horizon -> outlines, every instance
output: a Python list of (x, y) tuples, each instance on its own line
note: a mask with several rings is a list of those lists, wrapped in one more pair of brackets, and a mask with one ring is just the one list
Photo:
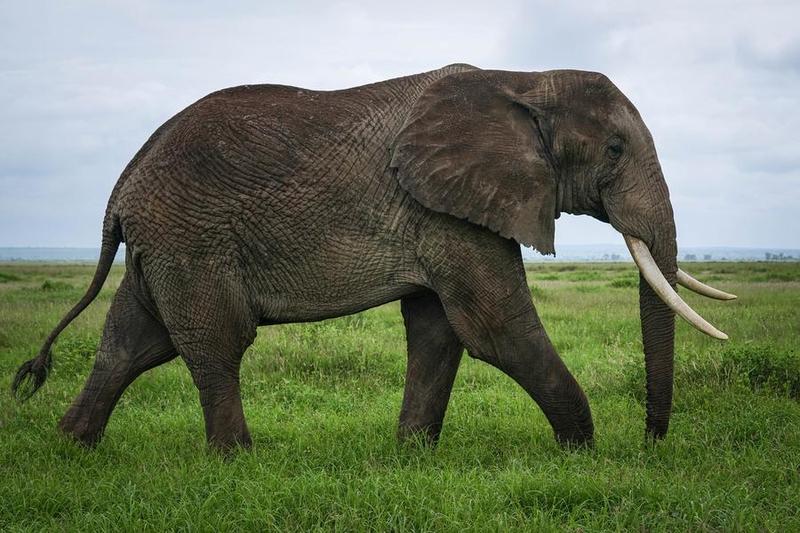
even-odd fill
[[(679, 244), (678, 249), (705, 249), (709, 250), (722, 249), (761, 250), (773, 250), (784, 251), (789, 250), (796, 251), (800, 251), (800, 247), (782, 246), (770, 246), (722, 245), (688, 245), (684, 246)], [(75, 246), (65, 245), (38, 245), (34, 244), (12, 245), (6, 245), (0, 244), (0, 249), (95, 249), (99, 250), (101, 245), (79, 245)], [(560, 245), (556, 244), (556, 250), (561, 247), (625, 247), (624, 243), (599, 242), (597, 243), (567, 243)], [(534, 248), (522, 247), (523, 251), (537, 252)], [(123, 241), (120, 246), (120, 250), (125, 249), (125, 244)]]
[[(707, 246), (679, 246), (677, 260), (683, 262), (800, 262), (800, 248), (765, 247)], [(522, 247), (522, 261), (530, 262), (631, 262), (632, 258), (624, 244), (610, 244), (565, 244), (557, 247), (555, 256), (545, 256), (530, 248)], [(97, 261), (99, 257), (100, 247), (70, 247), (0, 246), (0, 263), (30, 262), (35, 263), (92, 263)], [(122, 243), (115, 257), (115, 264), (122, 264), (125, 260), (125, 245)]]

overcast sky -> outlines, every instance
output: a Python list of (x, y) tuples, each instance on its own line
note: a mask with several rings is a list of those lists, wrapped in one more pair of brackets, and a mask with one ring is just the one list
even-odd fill
[[(185, 106), (217, 88), (250, 83), (281, 83), (317, 89), (342, 88), (437, 68), (455, 61), (508, 70), (584, 69), (605, 72), (637, 106), (653, 134), (674, 204), (680, 246), (800, 247), (800, 1), (645, 2), (405, 1), (391, 2), (237, 2), (198, 1), (30, 2), (0, 0), (0, 246), (98, 246), (106, 200), (121, 170), (156, 127)], [(602, 223), (589, 218), (564, 216), (557, 222), (556, 247), (560, 244), (620, 243), (622, 238)]]

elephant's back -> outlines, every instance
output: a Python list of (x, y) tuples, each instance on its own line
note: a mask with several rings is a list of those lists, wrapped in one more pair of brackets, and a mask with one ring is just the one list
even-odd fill
[[(247, 85), (225, 89), (204, 97), (170, 119), (151, 138), (129, 164), (115, 190), (117, 209), (127, 240), (149, 241), (168, 238), (177, 247), (228, 249), (240, 241), (260, 236), (253, 233), (303, 226), (310, 231), (320, 226), (329, 211), (324, 203), (337, 202), (337, 217), (358, 217), (354, 209), (373, 193), (388, 163), (390, 145), (413, 104), (427, 85), (450, 72), (468, 68), (457, 65), (431, 72), (338, 91), (317, 91), (282, 85)], [(228, 246), (215, 246), (223, 240)]]
[(320, 91), (284, 85), (265, 84), (237, 86), (216, 91), (200, 99), (171, 118), (154, 133), (125, 169), (121, 182), (132, 174), (162, 183), (207, 180), (225, 180), (243, 174), (256, 185), (273, 181), (284, 182), (293, 178), (313, 177), (323, 171), (337, 171), (324, 166), (337, 160), (353, 159), (353, 151), (367, 152), (374, 147), (387, 148), (419, 96), (429, 84), (453, 72), (474, 69), (468, 65), (457, 64), (428, 72), (335, 91)]

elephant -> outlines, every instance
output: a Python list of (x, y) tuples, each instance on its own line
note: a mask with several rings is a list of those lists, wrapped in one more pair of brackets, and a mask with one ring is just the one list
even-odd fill
[(157, 129), (124, 169), (110, 196), (103, 222), (101, 256), (87, 292), (51, 332), (37, 356), (19, 367), (12, 391), (22, 401), (43, 385), (52, 364), (51, 348), (57, 336), (99, 293), (121, 242), (126, 243), (125, 273), (108, 312), (93, 367), (85, 386), (58, 424), (61, 431), (89, 448), (98, 443), (122, 391), (143, 372), (181, 356), (199, 392), (209, 448), (227, 451), (252, 444), (240, 397), (240, 362), (260, 326), (321, 320), (351, 314), (399, 299), (407, 338), (407, 372), (397, 434), (436, 444), (463, 351), (495, 367), (516, 381), (542, 409), (558, 442), (568, 447), (594, 445), (594, 425), (587, 397), (554, 348), (536, 312), (526, 280), (520, 244), (554, 255), (555, 220), (563, 213), (586, 214), (608, 224), (623, 235), (640, 270), (639, 298), (647, 387), (645, 435), (657, 440), (667, 434), (672, 402), (675, 313), (715, 338), (727, 337), (695, 313), (675, 292), (678, 283), (713, 298), (735, 298), (697, 281), (677, 267), (676, 229), (669, 194), (651, 135), (633, 104), (604, 74), (573, 70), (521, 72), (482, 69), (457, 63), (435, 70), (343, 90), (319, 91), (280, 85), (245, 85), (216, 91), (185, 108)]

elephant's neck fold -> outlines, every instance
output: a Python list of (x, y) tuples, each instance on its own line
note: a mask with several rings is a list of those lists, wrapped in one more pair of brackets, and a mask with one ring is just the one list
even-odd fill
[(556, 210), (555, 217), (559, 218), (561, 213), (565, 212), (572, 214), (574, 209), (573, 200), (573, 188), (571, 183), (568, 179), (564, 179), (562, 176), (557, 181)]

